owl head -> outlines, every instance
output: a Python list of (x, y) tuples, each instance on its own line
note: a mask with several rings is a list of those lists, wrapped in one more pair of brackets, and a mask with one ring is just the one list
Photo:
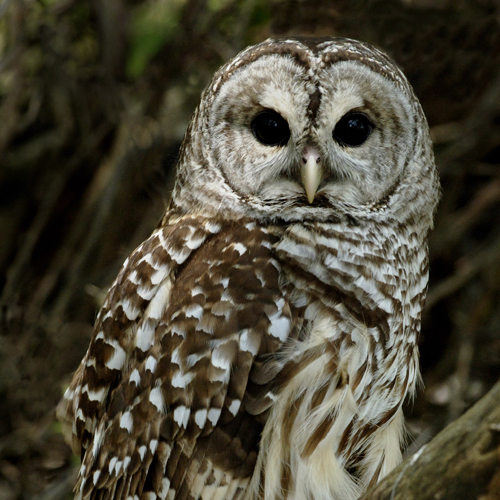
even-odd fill
[(244, 50), (219, 70), (205, 91), (188, 129), (181, 151), (173, 203), (181, 209), (230, 217), (249, 216), (265, 221), (326, 221), (346, 218), (357, 221), (390, 219), (405, 223), (424, 218), (430, 227), (438, 198), (439, 187), (428, 127), (420, 105), (404, 75), (386, 55), (365, 43), (339, 38), (285, 38), (269, 40)]

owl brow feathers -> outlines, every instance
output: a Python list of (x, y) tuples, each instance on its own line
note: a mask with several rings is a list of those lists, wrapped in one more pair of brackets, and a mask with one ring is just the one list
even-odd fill
[(311, 59), (320, 59), (320, 67), (325, 67), (339, 62), (352, 60), (357, 61), (369, 67), (374, 71), (393, 81), (406, 93), (413, 93), (406, 79), (395, 63), (384, 54), (373, 47), (358, 41), (345, 38), (338, 38), (332, 39), (328, 37), (296, 37), (292, 39), (286, 37), (269, 39), (256, 47), (249, 47), (228, 63), (220, 68), (210, 88), (210, 93), (214, 98), (220, 88), (239, 68), (247, 65), (266, 55), (273, 55), (290, 56), (301, 66), (307, 70), (311, 70)]

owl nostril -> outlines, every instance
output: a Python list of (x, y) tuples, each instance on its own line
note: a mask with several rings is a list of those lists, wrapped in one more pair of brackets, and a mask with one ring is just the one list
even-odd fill
[(307, 146), (304, 151), (302, 159), (302, 163), (305, 164), (312, 158), (316, 164), (320, 164), (321, 162), (321, 158), (319, 154), (315, 148), (310, 146)]
[[(303, 155), (302, 162), (304, 164), (306, 164), (309, 158), (310, 157), (304, 156)], [(321, 158), (319, 157), (315, 159), (315, 162), (318, 164), (320, 164), (321, 160)]]

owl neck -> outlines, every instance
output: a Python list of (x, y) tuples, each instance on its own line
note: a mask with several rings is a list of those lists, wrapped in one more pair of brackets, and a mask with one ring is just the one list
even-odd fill
[[(404, 360), (407, 373), (399, 372), (407, 389), (412, 387), (416, 377), (417, 365), (416, 345), (421, 323), (421, 313), (428, 282), (427, 229), (417, 230), (404, 225), (350, 226), (333, 223), (290, 224), (283, 232), (276, 251), (288, 281), (288, 292), (298, 305), (305, 307), (304, 319), (311, 322), (324, 314), (328, 315), (336, 326), (322, 333), (327, 341), (350, 344), (355, 336), (362, 338), (366, 345), (377, 345), (388, 363), (396, 355)], [(322, 339), (315, 338), (312, 342), (317, 343)]]

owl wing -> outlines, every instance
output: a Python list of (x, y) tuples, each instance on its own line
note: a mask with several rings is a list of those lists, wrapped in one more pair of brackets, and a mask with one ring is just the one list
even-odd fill
[(71, 434), (74, 448), (83, 456), (75, 498), (112, 499), (141, 498), (236, 498), (243, 490), (252, 474), (258, 452), (258, 444), (266, 411), (273, 402), (272, 379), (280, 369), (279, 360), (269, 358), (297, 329), (291, 308), (279, 288), (280, 268), (272, 249), (277, 237), (248, 219), (225, 224), (191, 215), (172, 215), (127, 260), (109, 292), (98, 317), (92, 342), (57, 412)]

